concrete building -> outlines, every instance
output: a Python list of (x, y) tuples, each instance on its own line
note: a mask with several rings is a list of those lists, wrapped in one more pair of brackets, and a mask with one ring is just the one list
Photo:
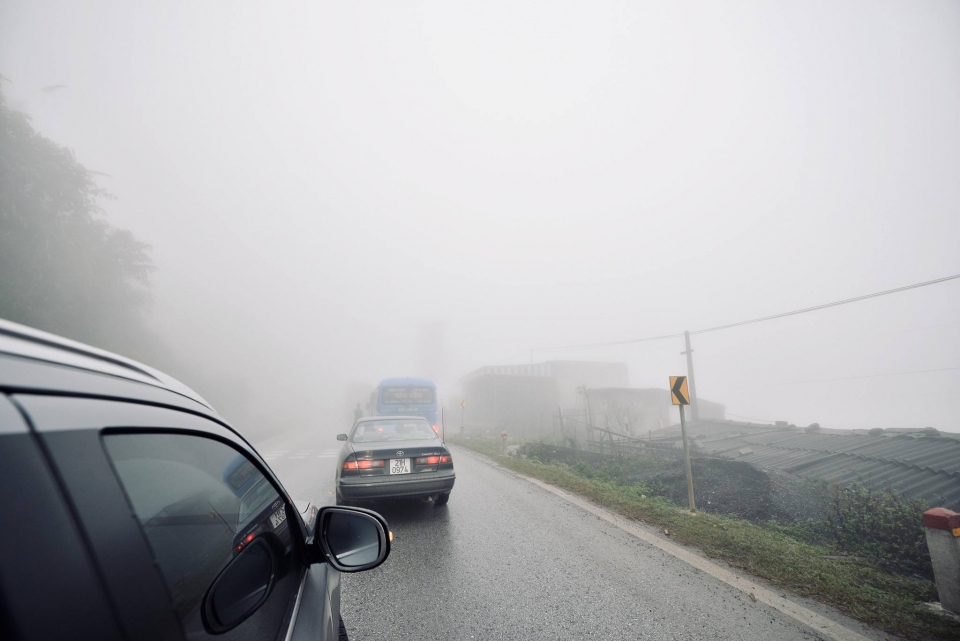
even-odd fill
[(626, 363), (578, 361), (550, 361), (536, 364), (487, 366), (478, 369), (461, 378), (461, 391), (467, 404), (466, 423), (477, 428), (494, 430), (507, 429), (518, 435), (534, 436), (539, 432), (544, 433), (552, 427), (557, 408), (572, 409), (581, 405), (579, 388), (626, 387), (629, 383), (629, 372)]
[[(668, 389), (648, 388), (612, 388), (588, 389), (592, 423), (596, 426), (604, 427), (625, 435), (645, 438), (651, 431), (666, 427), (679, 421), (678, 409), (672, 403)], [(725, 420), (725, 405), (703, 399), (697, 399), (701, 420)]]
[[(532, 437), (573, 438), (581, 443), (599, 436), (586, 429), (587, 425), (637, 437), (645, 437), (649, 432), (672, 424), (678, 420), (678, 410), (671, 404), (669, 390), (629, 388), (629, 368), (623, 363), (572, 361), (551, 361), (537, 364), (490, 366), (480, 368), (461, 378), (461, 390), (467, 403), (466, 423), (476, 429), (493, 432), (505, 429), (513, 436)], [(724, 420), (726, 408), (721, 404), (699, 399), (700, 415), (706, 419)], [(557, 415), (558, 407), (563, 408), (565, 422), (562, 435)]]

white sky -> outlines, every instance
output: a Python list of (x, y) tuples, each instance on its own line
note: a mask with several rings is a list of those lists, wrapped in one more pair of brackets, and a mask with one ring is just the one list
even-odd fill
[[(30, 113), (41, 132), (72, 149), (118, 199), (107, 204), (111, 220), (155, 246), (154, 327), (181, 353), (209, 376), (233, 384), (251, 407), (222, 409), (254, 420), (315, 421), (340, 408), (346, 386), (390, 375), (431, 374), (452, 389), (460, 374), (534, 347), (617, 340), (708, 327), (960, 273), (960, 2), (486, 2), (272, 3), (206, 2), (69, 2), (1, 0), (0, 68), (9, 102)], [(846, 307), (694, 338), (699, 392), (737, 415), (835, 427), (926, 426), (960, 431), (960, 370), (823, 382), (827, 379), (960, 367), (960, 280)], [(668, 375), (685, 372), (681, 340), (588, 351), (540, 351), (536, 357), (627, 361), (633, 385), (665, 387)], [(68, 87), (49, 94), (37, 90), (58, 83)]]

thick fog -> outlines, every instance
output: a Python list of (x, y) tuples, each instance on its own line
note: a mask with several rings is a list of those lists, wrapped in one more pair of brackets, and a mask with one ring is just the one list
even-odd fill
[[(149, 324), (165, 344), (170, 369), (246, 430), (340, 425), (355, 402), (383, 376), (422, 375), (436, 378), (449, 407), (459, 401), (457, 379), (480, 365), (566, 359), (626, 361), (632, 386), (666, 387), (668, 375), (686, 373), (682, 339), (573, 350), (549, 348), (670, 334), (764, 316), (960, 273), (960, 4), (950, 1), (712, 3), (560, 2), (382, 2), (378, 3), (92, 2), (5, 0), (0, 7), (0, 63), (8, 104), (31, 115), (38, 131), (73, 150), (116, 198), (104, 203), (109, 221), (151, 244), (155, 266)], [(960, 432), (960, 280), (864, 302), (693, 337), (698, 393), (726, 405), (729, 416), (833, 427), (933, 427)]]

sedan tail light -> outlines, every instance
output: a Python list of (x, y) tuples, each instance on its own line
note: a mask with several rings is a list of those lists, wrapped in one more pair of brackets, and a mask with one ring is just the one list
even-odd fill
[(385, 460), (373, 460), (363, 459), (358, 461), (354, 460), (349, 460), (344, 462), (343, 467), (344, 470), (365, 470), (385, 467)]
[(434, 455), (435, 456), (420, 457), (415, 459), (415, 465), (437, 465), (440, 461), (441, 457)]
[(452, 463), (452, 457), (449, 455), (444, 455), (440, 457), (439, 463)]

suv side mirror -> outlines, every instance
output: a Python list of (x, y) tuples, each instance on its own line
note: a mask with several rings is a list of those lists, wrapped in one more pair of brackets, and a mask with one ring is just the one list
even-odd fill
[(372, 569), (383, 563), (389, 555), (392, 535), (384, 518), (377, 513), (367, 509), (336, 506), (327, 506), (320, 509), (316, 519), (313, 542), (323, 556), (333, 567), (342, 572), (357, 572)]
[(271, 546), (261, 537), (252, 541), (221, 573), (208, 592), (203, 602), (202, 617), (207, 629), (216, 634), (230, 630), (251, 615), (263, 604), (270, 592), (276, 573), (277, 559)]
[(337, 440), (340, 441), (347, 441), (348, 439), (348, 435), (343, 433), (337, 435)]

